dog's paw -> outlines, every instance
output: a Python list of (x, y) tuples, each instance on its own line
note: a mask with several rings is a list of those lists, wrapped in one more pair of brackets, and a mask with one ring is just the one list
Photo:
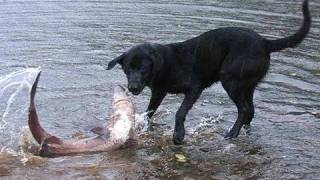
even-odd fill
[(183, 143), (183, 139), (175, 137), (173, 137), (173, 143), (176, 145), (182, 145)]
[(185, 133), (179, 133), (175, 132), (173, 135), (173, 143), (176, 145), (182, 145), (183, 144), (184, 134)]
[(231, 129), (225, 136), (224, 138), (227, 139), (237, 138), (239, 134), (240, 131), (239, 130)]

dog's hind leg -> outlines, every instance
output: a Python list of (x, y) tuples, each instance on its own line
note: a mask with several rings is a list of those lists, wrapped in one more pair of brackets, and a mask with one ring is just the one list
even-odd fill
[(244, 80), (224, 79), (221, 81), (222, 85), (227, 92), (229, 96), (237, 106), (238, 114), (237, 120), (231, 129), (226, 135), (225, 138), (235, 138), (238, 136), (241, 129), (243, 125), (249, 125), (252, 120), (254, 116), (253, 95), (256, 83), (253, 83), (253, 82), (249, 80)]
[(251, 113), (249, 113), (250, 115), (245, 118), (244, 121), (244, 125), (245, 125), (249, 126), (254, 116), (254, 109), (253, 98), (256, 85), (252, 85), (244, 94), (244, 99), (245, 105), (249, 111)]

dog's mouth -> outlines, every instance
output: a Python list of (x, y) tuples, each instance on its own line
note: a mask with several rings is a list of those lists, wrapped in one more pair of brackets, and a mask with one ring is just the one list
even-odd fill
[(134, 95), (139, 95), (142, 91), (143, 90), (139, 91), (141, 90), (135, 90), (130, 92)]
[(129, 89), (130, 92), (134, 95), (138, 95), (142, 92), (143, 88), (136, 88), (134, 89)]

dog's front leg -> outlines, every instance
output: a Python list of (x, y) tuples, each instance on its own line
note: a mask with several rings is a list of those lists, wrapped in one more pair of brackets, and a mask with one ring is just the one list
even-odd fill
[(165, 96), (166, 96), (167, 92), (159, 90), (154, 90), (153, 88), (152, 93), (152, 95), (147, 109), (148, 117), (151, 118), (161, 103)]
[(176, 114), (175, 125), (173, 137), (173, 141), (175, 145), (181, 145), (185, 135), (185, 129), (184, 124), (186, 116), (189, 111), (197, 100), (201, 94), (201, 91), (195, 91), (185, 94), (185, 97), (181, 105)]

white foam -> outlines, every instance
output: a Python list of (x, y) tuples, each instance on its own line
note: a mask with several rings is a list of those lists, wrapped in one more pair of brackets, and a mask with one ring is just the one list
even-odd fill
[[(1, 106), (0, 115), (0, 144), (1, 152), (9, 152), (13, 151), (18, 148), (17, 140), (18, 140), (21, 127), (27, 122), (26, 112), (27, 112), (29, 104), (29, 93), (37, 75), (40, 71), (40, 67), (38, 68), (30, 68), (24, 69), (11, 73), (0, 78), (0, 108)], [(24, 123), (20, 121), (25, 120)]]
[(223, 116), (219, 114), (217, 117), (213, 116), (207, 117), (201, 117), (200, 122), (195, 126), (189, 129), (188, 131), (192, 133), (196, 133), (202, 129), (202, 128), (206, 128), (207, 129), (213, 127), (215, 123), (218, 123), (222, 121), (223, 120)]

